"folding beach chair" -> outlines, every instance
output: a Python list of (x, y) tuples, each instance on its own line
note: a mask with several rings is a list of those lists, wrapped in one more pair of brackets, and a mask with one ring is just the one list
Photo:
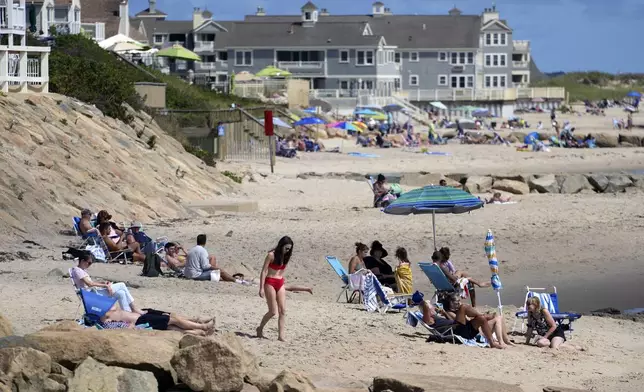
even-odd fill
[(536, 296), (540, 301), (542, 306), (548, 310), (555, 321), (564, 331), (568, 333), (570, 339), (574, 331), (572, 323), (582, 317), (580, 314), (567, 312), (560, 312), (558, 302), (558, 294), (555, 286), (552, 286), (553, 288), (552, 292), (548, 292), (546, 288), (535, 288), (526, 286), (526, 293), (521, 310), (514, 315), (516, 316), (512, 331), (515, 332), (518, 321), (521, 320), (521, 332), (525, 333), (525, 327), (528, 316), (526, 305), (528, 298)]
[(89, 237), (94, 238), (96, 245), (100, 247), (105, 255), (105, 259), (101, 260), (96, 254), (94, 254), (95, 258), (101, 261), (110, 263), (131, 264), (133, 259), (133, 251), (129, 249), (125, 249), (117, 251), (110, 251), (107, 245), (102, 237), (93, 233)]
[(90, 234), (91, 235), (83, 235), (81, 232), (79, 224), (80, 224), (81, 218), (79, 217), (73, 217), (73, 227), (72, 225), (73, 230), (77, 237), (79, 237), (81, 241), (79, 245), (75, 246), (77, 248), (82, 248), (86, 246), (87, 245), (94, 245), (95, 243), (95, 237)]
[(100, 319), (117, 303), (117, 299), (107, 296), (101, 295), (93, 291), (87, 290), (79, 290), (82, 303), (84, 307), (83, 324), (86, 326), (92, 326), (100, 322)]
[(484, 347), (488, 347), (489, 345), (485, 338), (479, 334), (475, 339), (467, 340), (460, 336), (453, 333), (454, 325), (450, 325), (437, 329), (430, 326), (423, 321), (422, 313), (417, 311), (407, 311), (406, 316), (406, 323), (413, 327), (420, 325), (424, 327), (430, 334), (428, 341), (435, 341), (440, 343), (451, 342), (453, 345), (457, 343), (469, 346)]
[(452, 284), (437, 264), (428, 262), (422, 262), (418, 265), (428, 278), (436, 290), (432, 297), (431, 302), (436, 302), (440, 294), (447, 293), (458, 293), (457, 289)]
[(382, 285), (373, 273), (369, 271), (365, 275), (365, 281), (363, 293), (363, 302), (367, 311), (373, 311), (377, 310), (381, 313), (385, 313), (391, 310), (396, 310), (400, 311), (408, 308), (408, 301), (412, 298), (413, 294), (390, 294), (388, 295)]
[(332, 256), (326, 256), (326, 260), (336, 273), (341, 279), (343, 283), (342, 289), (336, 300), (338, 303), (343, 293), (344, 294), (348, 303), (352, 303), (357, 294), (360, 302), (362, 302), (362, 295), (360, 290), (353, 289), (350, 283), (348, 274), (344, 268), (341, 262), (336, 257)]

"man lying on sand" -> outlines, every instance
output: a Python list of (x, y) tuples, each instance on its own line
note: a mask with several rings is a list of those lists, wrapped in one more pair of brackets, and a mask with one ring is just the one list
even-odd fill
[[(210, 335), (215, 332), (215, 323), (214, 318), (204, 323), (200, 323), (191, 321), (173, 314), (149, 311), (148, 313), (142, 315), (137, 313), (130, 312), (120, 309), (115, 304), (101, 319), (101, 323), (108, 327), (113, 323), (126, 323), (128, 328), (134, 328), (139, 325), (148, 324), (152, 329), (159, 330), (174, 330), (195, 335), (205, 336)], [(118, 326), (123, 328), (123, 325)]]

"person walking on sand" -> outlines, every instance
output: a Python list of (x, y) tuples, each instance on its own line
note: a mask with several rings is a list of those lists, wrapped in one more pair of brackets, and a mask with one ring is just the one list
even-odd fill
[(260, 276), (260, 281), (259, 296), (266, 299), (268, 310), (262, 319), (260, 325), (256, 328), (257, 337), (264, 338), (263, 331), (265, 326), (271, 318), (278, 315), (278, 340), (285, 341), (285, 319), (286, 315), (285, 302), (285, 291), (292, 291), (294, 292), (305, 291), (312, 294), (312, 288), (296, 286), (285, 287), (284, 272), (290, 260), (293, 250), (293, 242), (290, 237), (284, 236), (279, 241), (276, 247), (268, 253), (265, 259)]

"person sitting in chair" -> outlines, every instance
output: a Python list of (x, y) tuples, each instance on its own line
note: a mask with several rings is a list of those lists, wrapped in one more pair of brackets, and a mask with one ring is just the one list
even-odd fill
[(165, 255), (164, 262), (168, 268), (175, 272), (182, 273), (184, 268), (186, 264), (186, 260), (188, 255), (184, 248), (180, 245), (172, 242), (169, 242), (164, 245)]
[(98, 235), (99, 233), (98, 229), (92, 226), (91, 219), (92, 214), (90, 210), (86, 208), (81, 211), (81, 219), (78, 225), (81, 235), (84, 236), (95, 233), (94, 234)]
[[(141, 262), (145, 261), (145, 255), (142, 251), (138, 242), (134, 241), (129, 244), (125, 243), (125, 241), (120, 241), (114, 242), (114, 238), (110, 235), (112, 227), (109, 222), (104, 222), (99, 225), (99, 231), (110, 253), (111, 252), (117, 252), (122, 251), (131, 250), (132, 260), (136, 262)], [(129, 251), (125, 254), (129, 257)]]
[(484, 287), (492, 286), (490, 282), (481, 282), (470, 277), (468, 273), (464, 271), (457, 271), (450, 259), (451, 254), (449, 248), (444, 247), (439, 251), (435, 251), (432, 255), (432, 262), (438, 265), (451, 284), (460, 291), (461, 289), (460, 283), (463, 279), (467, 279), (468, 283), (467, 287), (472, 305), (472, 306), (476, 307), (476, 294), (473, 286)]
[(372, 243), (370, 252), (370, 256), (364, 258), (365, 267), (371, 271), (382, 285), (390, 288), (395, 291), (397, 290), (395, 275), (393, 269), (384, 259), (387, 257), (388, 253), (381, 243), (377, 240)]

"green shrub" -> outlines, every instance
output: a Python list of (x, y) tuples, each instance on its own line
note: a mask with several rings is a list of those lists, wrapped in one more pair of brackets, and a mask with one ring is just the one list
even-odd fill
[(570, 102), (575, 102), (587, 100), (594, 101), (605, 99), (623, 99), (628, 91), (635, 89), (640, 89), (644, 88), (644, 75), (640, 74), (624, 74), (614, 75), (602, 72), (594, 71), (589, 72), (574, 72), (543, 80), (531, 85), (534, 87), (564, 87), (569, 95)]
[(134, 82), (147, 81), (141, 77), (140, 73), (98, 46), (94, 41), (80, 35), (57, 35), (50, 57), (50, 90), (54, 92), (73, 97), (89, 104), (93, 104), (107, 115), (127, 122), (131, 122), (131, 117), (122, 104), (126, 103), (136, 110), (143, 109), (142, 101), (134, 88)]
[(155, 135), (151, 135), (148, 139), (147, 144), (150, 149), (152, 149), (155, 147), (157, 140), (157, 136)]
[(237, 183), (241, 184), (242, 182), (242, 177), (240, 176), (235, 173), (228, 171), (223, 171), (222, 174)]

